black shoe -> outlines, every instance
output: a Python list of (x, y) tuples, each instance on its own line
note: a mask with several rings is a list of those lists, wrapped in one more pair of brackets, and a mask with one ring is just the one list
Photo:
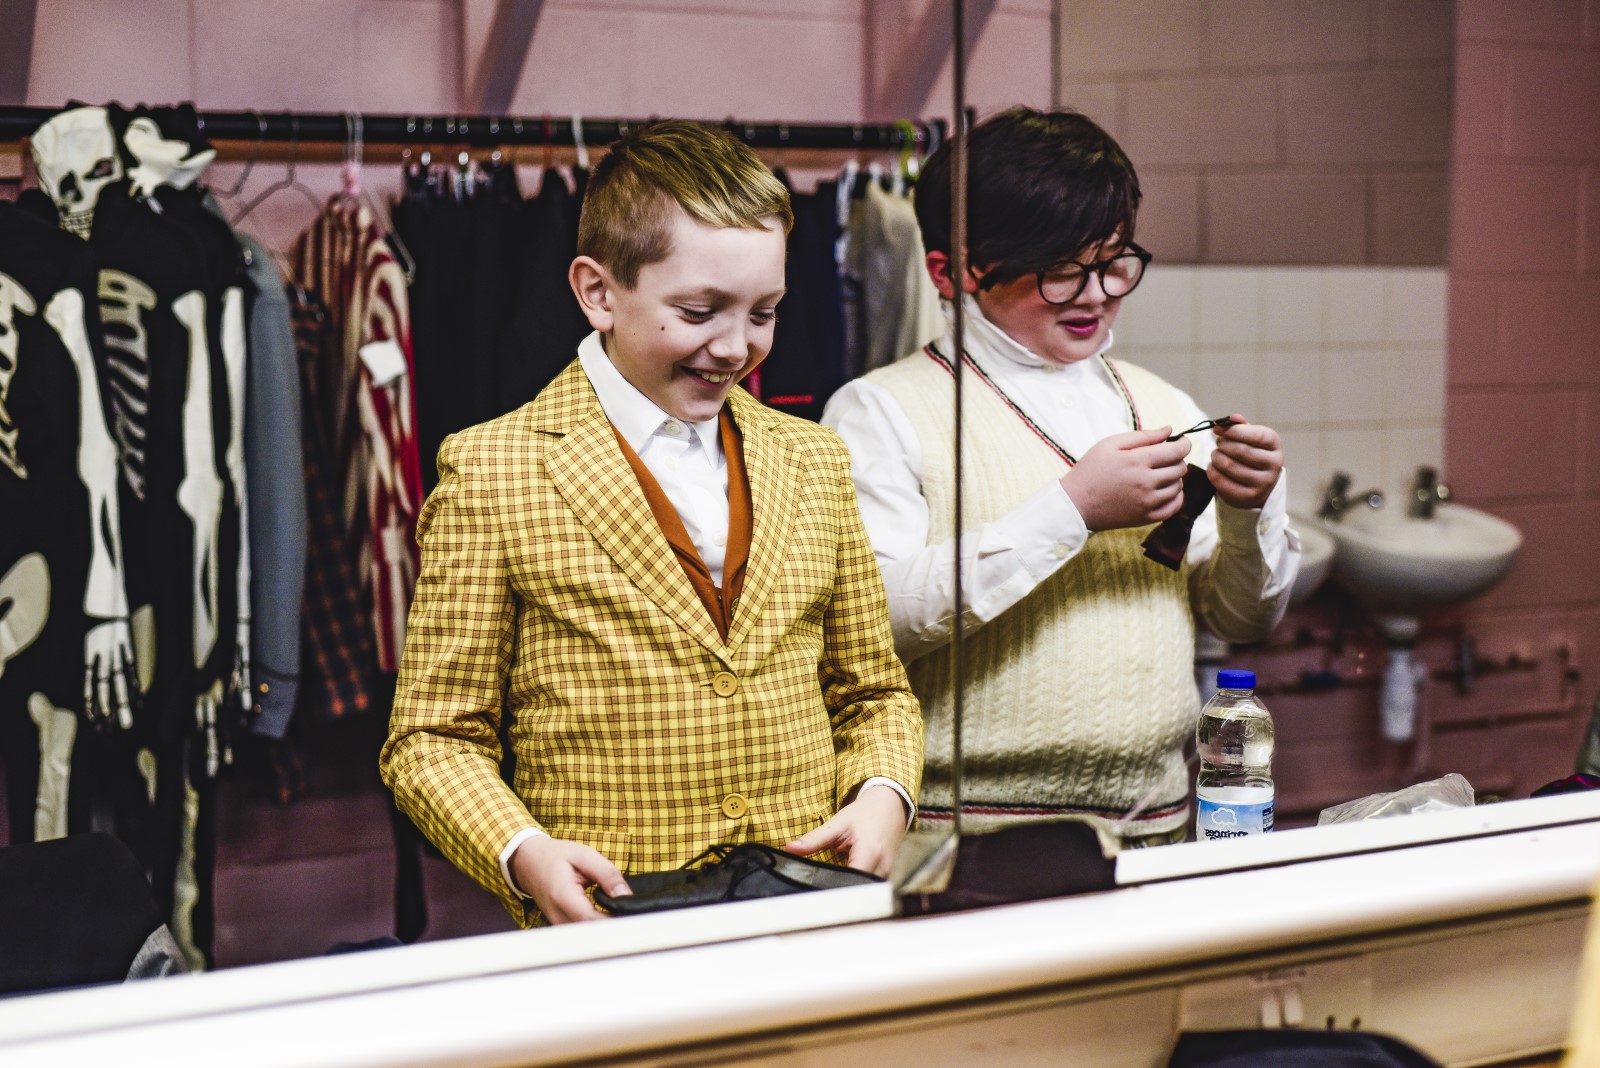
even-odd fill
[(630, 915), (723, 902), (773, 897), (815, 890), (838, 888), (884, 881), (879, 877), (863, 871), (808, 859), (762, 843), (711, 846), (680, 869), (627, 876), (632, 894), (613, 897), (596, 888), (593, 900), (608, 911), (618, 915)]

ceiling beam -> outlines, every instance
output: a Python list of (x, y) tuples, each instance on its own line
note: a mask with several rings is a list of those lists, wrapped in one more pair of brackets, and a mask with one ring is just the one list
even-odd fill
[[(464, 85), (465, 89), (464, 110), (486, 115), (504, 114), (508, 112), (520, 80), (544, 4), (542, 0), (466, 0), (463, 22)], [(488, 3), (493, 3), (494, 11), (485, 31), (480, 20), (474, 17)]]
[[(947, 57), (952, 53), (953, 19), (949, 3), (939, 0), (927, 3), (913, 29), (907, 30), (906, 3), (876, 3), (869, 6), (867, 74), (870, 88), (868, 121), (880, 121), (916, 117), (929, 108), (929, 99)], [(972, 50), (997, 7), (999, 0), (966, 0), (966, 49), (970, 61)]]
[(37, 0), (0, 0), (0, 105), (22, 105), (27, 103), (31, 60), (34, 44)]

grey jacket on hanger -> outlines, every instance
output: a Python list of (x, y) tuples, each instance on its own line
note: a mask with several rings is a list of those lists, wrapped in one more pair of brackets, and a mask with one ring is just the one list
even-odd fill
[(270, 253), (248, 234), (238, 233), (256, 295), (249, 319), (245, 437), (251, 555), (251, 682), (255, 714), (253, 733), (281, 739), (287, 730), (296, 699), (300, 666), (300, 617), (304, 586), (307, 536), (305, 488), (302, 472), (300, 381), (291, 318), (283, 279)]

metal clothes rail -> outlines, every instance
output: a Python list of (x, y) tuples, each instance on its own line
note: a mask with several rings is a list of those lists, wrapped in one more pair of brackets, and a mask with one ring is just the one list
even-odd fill
[[(204, 134), (211, 140), (316, 143), (344, 143), (357, 138), (368, 144), (460, 145), (474, 147), (525, 145), (571, 146), (577, 144), (576, 129), (581, 129), (584, 144), (603, 146), (653, 119), (583, 118), (546, 116), (422, 115), (246, 110), (199, 112)], [(874, 124), (842, 124), (747, 122), (731, 118), (714, 123), (737, 135), (750, 147), (772, 149), (892, 150), (910, 148), (930, 153), (946, 137), (946, 120), (940, 119)], [(19, 142), (61, 109), (44, 107), (0, 106), (0, 142)]]

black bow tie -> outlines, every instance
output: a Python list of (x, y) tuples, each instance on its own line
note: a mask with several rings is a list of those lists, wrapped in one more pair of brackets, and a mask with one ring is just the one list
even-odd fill
[(1189, 463), (1183, 481), (1183, 501), (1179, 511), (1159, 525), (1142, 543), (1144, 554), (1150, 559), (1175, 571), (1181, 567), (1191, 538), (1193, 523), (1212, 500), (1215, 491), (1203, 469)]

